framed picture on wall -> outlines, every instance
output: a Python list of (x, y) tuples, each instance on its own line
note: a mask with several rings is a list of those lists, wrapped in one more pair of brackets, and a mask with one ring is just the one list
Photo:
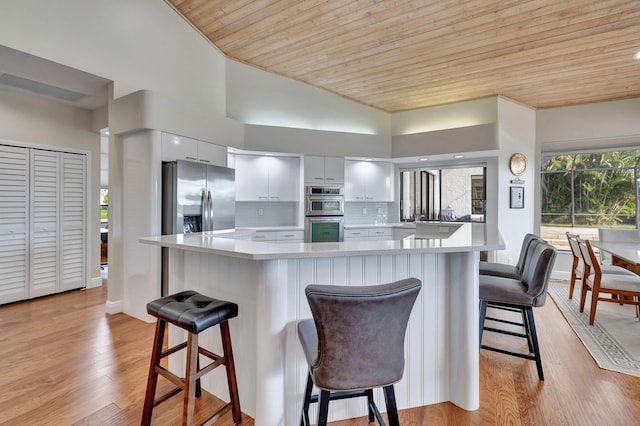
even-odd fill
[(524, 186), (510, 186), (510, 208), (520, 209), (524, 208)]

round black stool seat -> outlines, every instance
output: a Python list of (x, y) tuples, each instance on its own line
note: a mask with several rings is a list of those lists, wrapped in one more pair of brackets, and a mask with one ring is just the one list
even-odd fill
[(197, 334), (210, 327), (238, 316), (238, 305), (234, 303), (205, 296), (197, 292), (189, 290), (178, 293), (157, 299), (147, 304), (147, 312), (151, 315), (180, 327), (192, 333)]

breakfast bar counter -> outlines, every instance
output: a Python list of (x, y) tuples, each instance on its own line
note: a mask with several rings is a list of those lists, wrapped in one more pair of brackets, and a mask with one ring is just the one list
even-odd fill
[[(406, 364), (402, 381), (395, 386), (398, 409), (449, 401), (468, 411), (479, 408), (478, 289), (479, 251), (504, 249), (504, 244), (496, 226), (466, 222), (448, 238), (422, 238), (408, 237), (402, 240), (351, 241), (336, 243), (272, 243), (251, 241), (246, 231), (184, 234), (142, 238), (140, 242), (169, 248), (169, 293), (190, 289), (213, 297), (235, 302), (239, 305), (239, 316), (230, 321), (242, 411), (253, 417), (257, 426), (298, 425), (307, 371), (307, 365), (298, 341), (296, 327), (298, 320), (312, 317), (303, 291), (308, 284), (359, 285), (381, 284), (409, 277), (421, 278), (423, 286), (410, 318), (405, 344)], [(332, 401), (329, 421), (362, 416), (367, 414), (365, 400)], [(227, 401), (226, 379), (223, 371), (203, 376), (203, 388)], [(217, 332), (202, 332), (201, 344), (216, 352), (221, 351)], [(176, 372), (183, 371), (183, 360), (173, 356), (169, 367)], [(181, 330), (170, 329), (170, 344), (181, 341)], [(378, 390), (373, 393), (381, 409), (385, 406), (382, 393)], [(315, 403), (309, 415), (315, 416)]]

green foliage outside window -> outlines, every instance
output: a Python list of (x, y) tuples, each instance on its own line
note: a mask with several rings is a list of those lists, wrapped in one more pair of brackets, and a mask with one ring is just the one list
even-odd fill
[(557, 226), (577, 226), (596, 227), (605, 226), (636, 227), (636, 215), (638, 164), (640, 157), (640, 149), (631, 151), (588, 153), (555, 156), (547, 158), (542, 167), (542, 224)]

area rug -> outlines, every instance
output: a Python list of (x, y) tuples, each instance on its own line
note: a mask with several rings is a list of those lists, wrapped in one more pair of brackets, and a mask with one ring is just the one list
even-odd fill
[(590, 292), (586, 303), (584, 312), (579, 313), (579, 286), (577, 286), (572, 300), (568, 299), (569, 285), (551, 283), (549, 287), (549, 293), (560, 310), (581, 341), (601, 368), (640, 377), (640, 322), (635, 315), (635, 307), (628, 305), (622, 306), (613, 303), (603, 302), (598, 304), (597, 313), (594, 325), (589, 325)]

